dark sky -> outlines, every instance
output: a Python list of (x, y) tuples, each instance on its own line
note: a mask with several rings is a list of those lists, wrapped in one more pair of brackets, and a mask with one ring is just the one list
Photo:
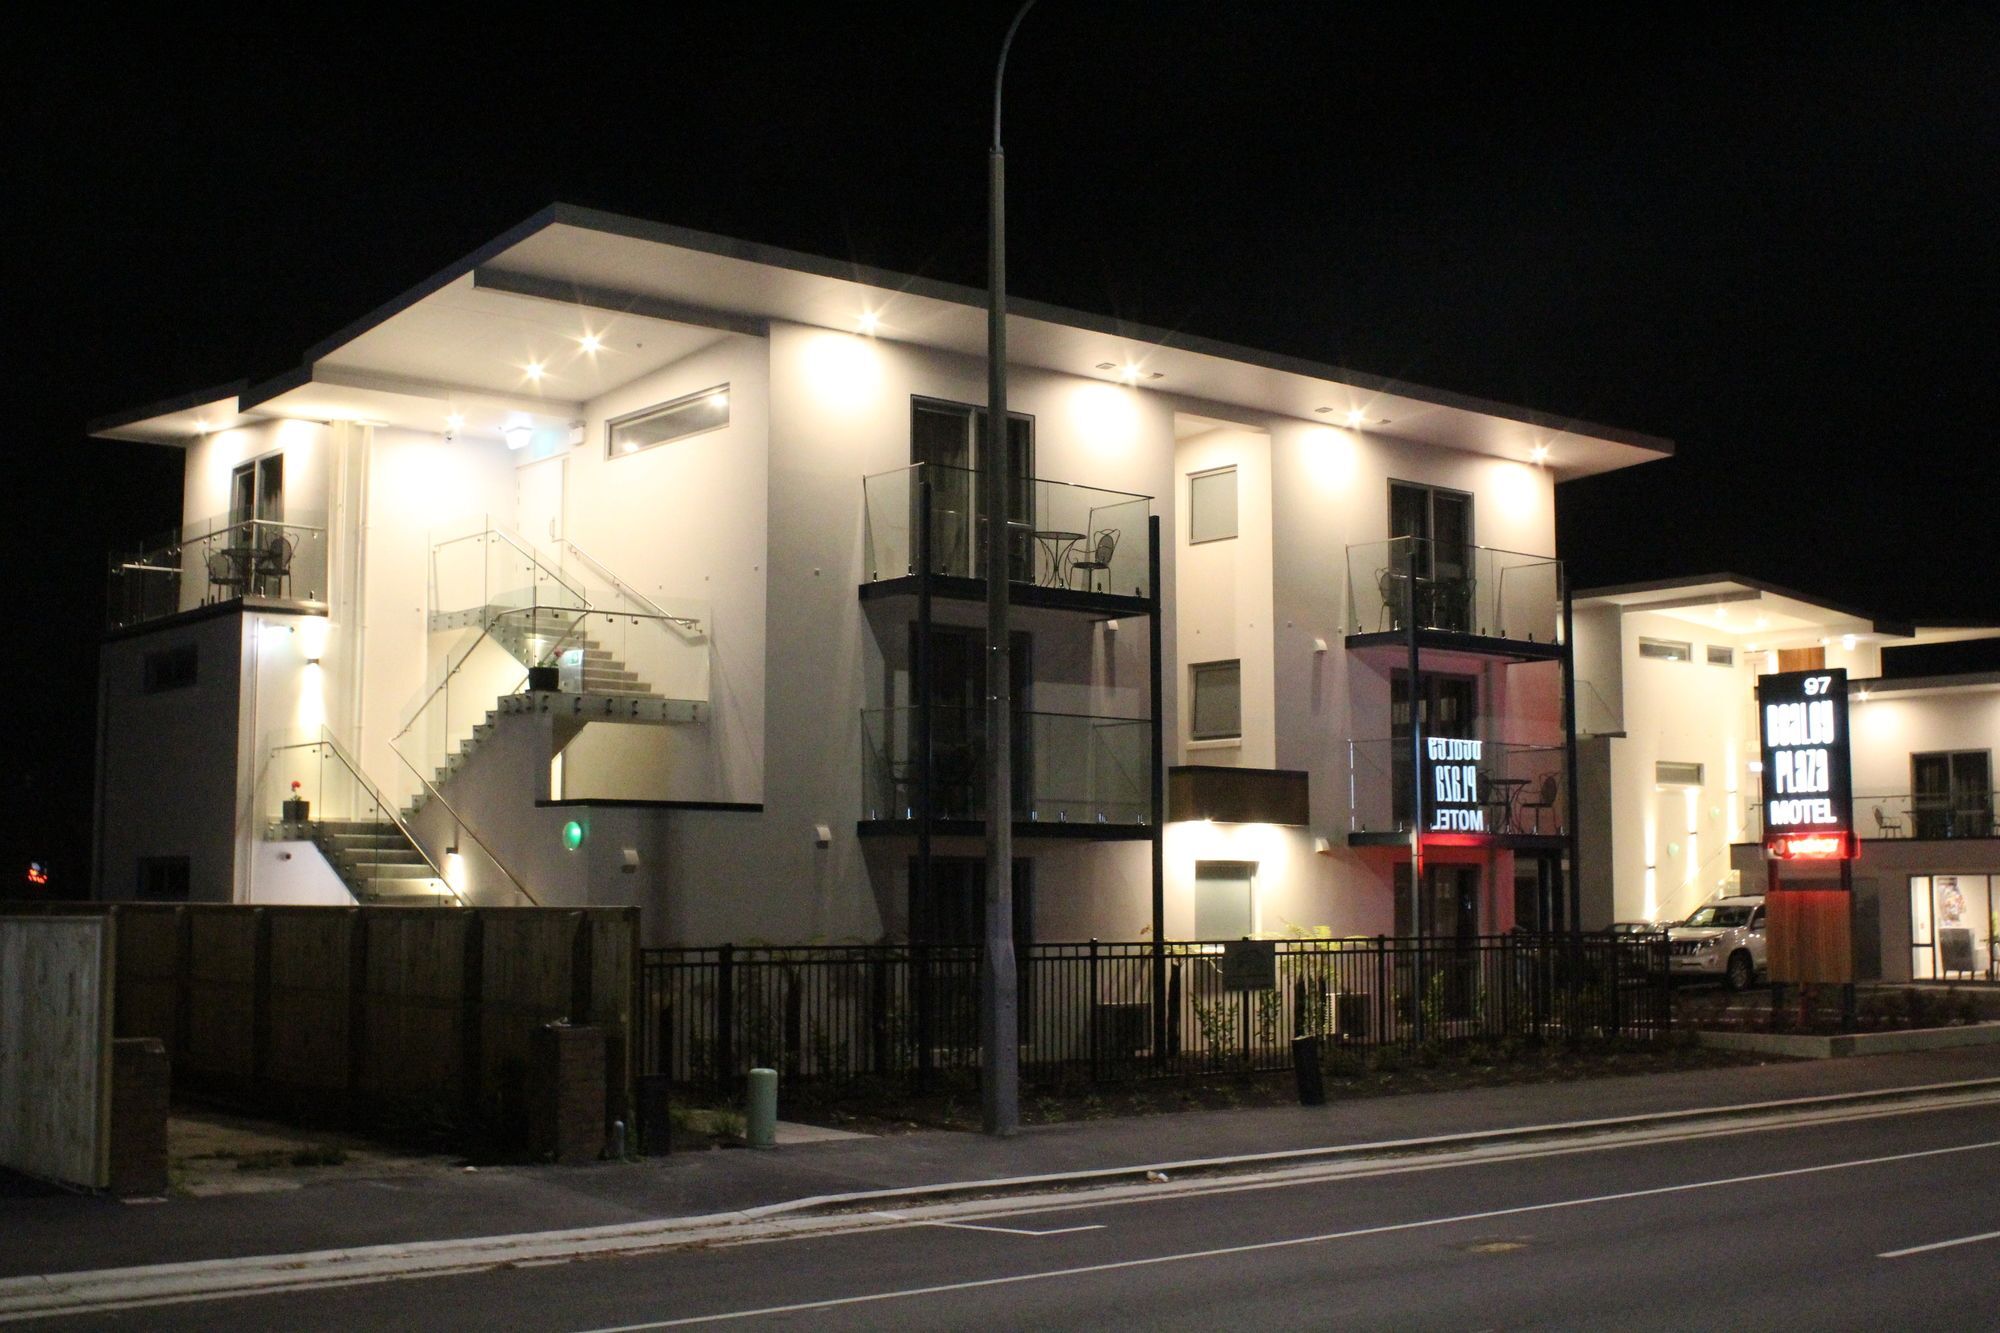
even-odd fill
[[(1561, 488), (1560, 542), (1578, 586), (1727, 567), (1904, 617), (2000, 617), (2000, 529), (1993, 516), (2000, 196), (2000, 11), (1988, 4), (1350, 6), (1041, 0), (1018, 40), (1007, 91), (1012, 285), (1018, 294), (1675, 438), (1675, 460)], [(79, 876), (88, 844), (95, 667), (105, 549), (178, 521), (179, 454), (85, 440), (86, 417), (296, 363), (303, 348), (550, 201), (564, 200), (979, 285), (991, 61), (1012, 4), (857, 4), (574, 7), (356, 25), (134, 18), (47, 34), (10, 73), (8, 296), (14, 332), (11, 556), (7, 823), (0, 889), (36, 854)]]

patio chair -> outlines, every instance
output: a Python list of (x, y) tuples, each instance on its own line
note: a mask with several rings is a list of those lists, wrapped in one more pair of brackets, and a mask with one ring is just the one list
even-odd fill
[(283, 533), (272, 535), (257, 551), (254, 566), (254, 573), (260, 591), (272, 596), (289, 596), (292, 560), (295, 552), (295, 542)]
[(1086, 552), (1087, 558), (1079, 558), (1071, 560), (1069, 569), (1062, 575), (1066, 587), (1076, 571), (1083, 570), (1086, 574), (1086, 591), (1093, 591), (1096, 572), (1104, 571), (1108, 574), (1121, 533), (1119, 529), (1099, 529), (1093, 536), (1091, 548)]
[(244, 587), (245, 581), (241, 568), (227, 552), (218, 550), (210, 553), (206, 558), (206, 569), (212, 600), (227, 600), (230, 596), (240, 594)]
[(1523, 799), (1520, 803), (1520, 811), (1534, 810), (1535, 832), (1541, 833), (1542, 811), (1547, 810), (1552, 811), (1558, 797), (1560, 785), (1557, 775), (1551, 772), (1543, 775), (1536, 799)]
[(1883, 806), (1878, 804), (1873, 807), (1872, 814), (1881, 837), (1903, 837), (1904, 823), (1901, 818), (1887, 814)]

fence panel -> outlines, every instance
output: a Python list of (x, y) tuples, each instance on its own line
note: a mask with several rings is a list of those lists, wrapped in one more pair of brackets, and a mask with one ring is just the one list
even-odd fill
[[(1272, 942), (1275, 985), (1232, 990), (1222, 942), (1035, 943), (1018, 959), (1021, 1071), (1030, 1086), (1289, 1069), (1294, 1037), (1315, 1036), (1332, 1049), (1417, 1051), (1481, 1041), (1653, 1038), (1670, 1030), (1671, 1012), (1665, 949), (1661, 940), (1513, 935), (1464, 939), (1285, 940)], [(641, 1068), (682, 1084), (732, 1089), (752, 1066), (774, 1067), (788, 1080), (839, 1082), (875, 1077), (923, 1084), (941, 1074), (967, 1074), (979, 1069), (979, 949), (907, 945), (770, 948), (727, 946), (645, 950), (640, 985)], [(1155, 1024), (1155, 978), (1164, 1001), (1163, 1023)]]

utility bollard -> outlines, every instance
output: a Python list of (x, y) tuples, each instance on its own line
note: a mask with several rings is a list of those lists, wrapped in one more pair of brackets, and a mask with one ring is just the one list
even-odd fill
[(1294, 1037), (1291, 1043), (1300, 1105), (1307, 1106), (1323, 1106), (1326, 1100), (1318, 1037), (1313, 1034)]
[(753, 1068), (747, 1075), (746, 1136), (749, 1147), (767, 1149), (775, 1147), (778, 1076), (775, 1070), (767, 1068)]

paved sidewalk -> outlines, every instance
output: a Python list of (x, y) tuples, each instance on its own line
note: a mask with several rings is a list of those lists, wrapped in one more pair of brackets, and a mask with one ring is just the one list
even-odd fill
[(639, 1222), (744, 1209), (826, 1194), (1152, 1165), (1176, 1161), (1507, 1129), (2000, 1076), (2000, 1046), (1827, 1061), (1793, 1062), (1357, 1100), (1318, 1108), (1286, 1107), (1173, 1114), (1036, 1127), (1007, 1142), (947, 1131), (813, 1143), (769, 1151), (708, 1151), (582, 1168), (506, 1167), (414, 1179), (344, 1173), (337, 1179), (283, 1192), (130, 1204), (76, 1196), (0, 1197), (0, 1277)]

